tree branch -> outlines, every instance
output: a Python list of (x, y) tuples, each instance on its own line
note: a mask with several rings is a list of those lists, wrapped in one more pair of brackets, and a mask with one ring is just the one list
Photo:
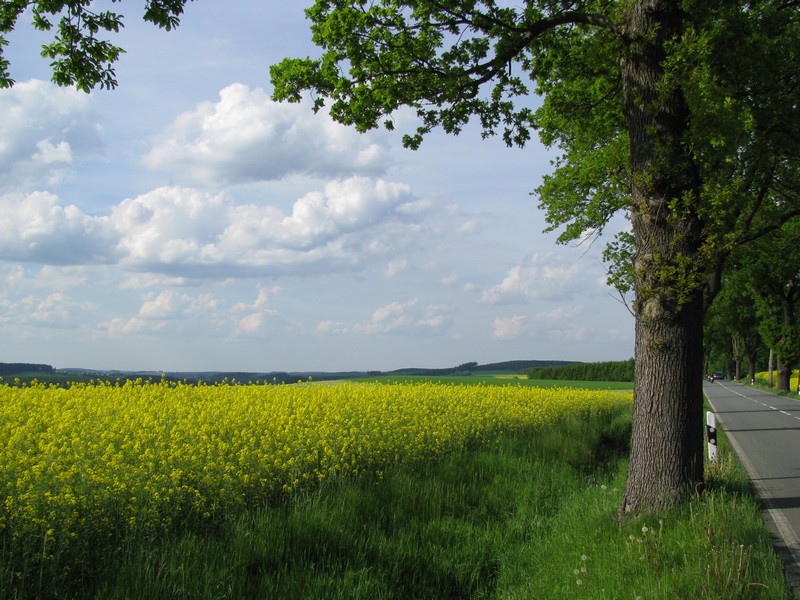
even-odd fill
[(511, 60), (519, 54), (538, 37), (562, 25), (575, 24), (584, 24), (606, 29), (621, 35), (621, 31), (617, 25), (603, 15), (597, 14), (573, 11), (565, 11), (537, 21), (526, 28), (522, 28), (520, 37), (503, 52), (498, 54), (490, 61), (474, 68), (467, 72), (468, 75), (484, 72), (482, 76), (477, 79), (473, 80), (473, 85), (477, 87), (489, 81), (502, 71)]

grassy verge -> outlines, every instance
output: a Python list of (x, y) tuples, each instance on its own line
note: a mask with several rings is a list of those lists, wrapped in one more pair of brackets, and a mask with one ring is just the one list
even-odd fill
[(751, 384), (744, 381), (739, 382), (749, 387), (776, 395), (788, 398), (794, 400), (800, 400), (800, 395), (797, 390), (796, 383), (793, 381), (791, 390), (785, 391), (778, 390), (775, 386), (771, 387), (768, 386), (765, 381), (756, 380), (755, 383)]
[(677, 510), (617, 523), (615, 517), (625, 477), (630, 411), (602, 419), (567, 421), (546, 431), (511, 434), (488, 446), (461, 452), (433, 462), (394, 469), (380, 480), (337, 481), (315, 492), (297, 494), (285, 503), (230, 516), (213, 532), (186, 532), (157, 540), (132, 541), (108, 566), (96, 598), (355, 598), (544, 598), (629, 599), (680, 598), (789, 598), (784, 576), (744, 474), (721, 438), (721, 461), (708, 467), (708, 491)]

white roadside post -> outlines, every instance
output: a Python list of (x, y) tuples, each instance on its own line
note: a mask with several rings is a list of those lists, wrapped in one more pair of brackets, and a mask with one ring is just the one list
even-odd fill
[(708, 455), (710, 461), (717, 461), (717, 430), (716, 417), (714, 413), (710, 411), (707, 412), (706, 427), (706, 431), (708, 443)]

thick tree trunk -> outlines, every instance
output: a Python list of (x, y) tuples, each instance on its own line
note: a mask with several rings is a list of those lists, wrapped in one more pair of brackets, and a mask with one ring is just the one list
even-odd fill
[(777, 363), (777, 390), (786, 392), (790, 391), (791, 366), (779, 359)]
[(738, 335), (732, 335), (731, 340), (732, 358), (729, 372), (733, 374), (733, 379), (738, 381), (742, 378), (741, 370), (742, 362), (745, 352), (744, 343), (743, 339)]
[(774, 351), (771, 347), (770, 349), (768, 363), (768, 382), (767, 384), (770, 389), (774, 386), (773, 372), (774, 374)]
[(658, 511), (682, 500), (703, 483), (702, 409), (702, 339), (704, 312), (703, 285), (706, 276), (697, 268), (702, 225), (697, 215), (700, 181), (683, 140), (688, 126), (688, 108), (678, 85), (668, 85), (664, 70), (665, 47), (681, 35), (682, 25), (678, 2), (663, 0), (640, 0), (632, 5), (628, 27), (631, 42), (621, 64), (624, 106), (631, 142), (632, 206), (631, 217), (637, 252), (635, 263), (636, 361), (632, 442), (628, 479), (619, 513)]
[(778, 368), (778, 384), (777, 389), (780, 391), (791, 391), (790, 387), (792, 368), (797, 356), (798, 350), (798, 344), (795, 333), (796, 328), (794, 307), (796, 300), (795, 295), (791, 289), (787, 293), (782, 302), (783, 318), (783, 329), (784, 333), (782, 338), (779, 342), (779, 350), (777, 358)]
[(703, 478), (702, 430), (702, 326), (702, 300), (698, 299), (689, 306), (683, 306), (679, 313), (670, 315), (666, 310), (658, 318), (636, 319), (636, 374), (632, 442), (628, 479), (621, 508), (622, 512), (658, 511), (682, 500), (700, 484)]

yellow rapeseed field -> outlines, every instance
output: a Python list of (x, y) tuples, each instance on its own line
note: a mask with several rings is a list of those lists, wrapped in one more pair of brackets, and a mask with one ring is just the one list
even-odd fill
[(435, 384), (247, 385), (192, 386), (183, 384), (130, 382), (123, 384), (75, 385), (67, 389), (37, 384), (26, 387), (0, 385), (0, 536), (12, 545), (36, 539), (43, 547), (69, 545), (77, 536), (116, 536), (132, 531), (160, 532), (186, 519), (196, 521), (237, 510), (341, 475), (378, 476), (390, 465), (425, 459), (515, 429), (540, 427), (563, 418), (605, 411), (620, 403), (630, 403), (631, 393), (507, 386), (472, 386)]

